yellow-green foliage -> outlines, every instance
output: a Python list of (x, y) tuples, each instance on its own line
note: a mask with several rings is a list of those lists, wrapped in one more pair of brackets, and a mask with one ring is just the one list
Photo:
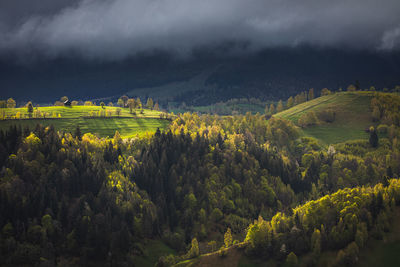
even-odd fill
[(374, 98), (371, 99), (371, 108), (373, 112), (373, 119), (387, 125), (393, 125), (400, 126), (400, 96), (394, 94), (380, 93), (375, 93)]
[(281, 213), (277, 213), (269, 222), (261, 218), (261, 217), (248, 227), (245, 240), (248, 244), (248, 249), (254, 253), (267, 253), (273, 242), (272, 238), (282, 235), (289, 235), (300, 226), (305, 233), (309, 233), (310, 237), (311, 248), (318, 255), (321, 249), (320, 244), (320, 236), (322, 232), (329, 237), (329, 242), (333, 247), (348, 244), (353, 241), (357, 242), (359, 247), (363, 245), (368, 237), (366, 223), (374, 231), (381, 231), (388, 228), (388, 216), (394, 209), (394, 205), (400, 204), (400, 179), (391, 179), (387, 187), (380, 184), (373, 187), (367, 187), (347, 188), (325, 196), (317, 200), (310, 201), (293, 209), (293, 215), (287, 216)]
[(231, 230), (229, 227), (224, 235), (224, 243), (226, 248), (230, 247), (232, 244), (232, 237)]
[(318, 124), (318, 119), (314, 111), (309, 111), (301, 116), (298, 120), (298, 125), (302, 127), (306, 127), (316, 125)]
[(193, 258), (199, 256), (199, 246), (198, 242), (196, 238), (193, 238), (191, 243), (191, 247), (186, 256), (186, 258)]
[(368, 137), (364, 130), (373, 124), (372, 117), (372, 110), (370, 110), (370, 103), (376, 92), (365, 92), (358, 91), (354, 92), (340, 92), (322, 96), (306, 102), (296, 105), (273, 116), (287, 119), (303, 127), (303, 133), (308, 136), (314, 137), (320, 140), (326, 145), (357, 139), (367, 139)]
[[(167, 120), (159, 119), (160, 111), (146, 109), (143, 114), (135, 116), (129, 113), (128, 107), (123, 109), (116, 107), (107, 107), (104, 109), (98, 106), (75, 106), (71, 107), (55, 106), (52, 107), (43, 107), (35, 108), (32, 119), (30, 119), (26, 108), (17, 108), (13, 109), (5, 108), (1, 109), (0, 114), (0, 119), (9, 119), (0, 122), (0, 129), (4, 130), (8, 129), (11, 125), (19, 125), (23, 128), (28, 127), (32, 129), (39, 123), (45, 126), (52, 125), (58, 130), (73, 132), (78, 125), (83, 133), (91, 132), (102, 137), (112, 137), (117, 129), (124, 138), (130, 137), (143, 136), (149, 133), (154, 133), (157, 128), (165, 129), (170, 122)], [(16, 118), (17, 113), (20, 120), (10, 120)]]
[(207, 136), (211, 143), (216, 143), (220, 137), (223, 138), (227, 146), (235, 149), (243, 150), (245, 140), (251, 139), (261, 143), (267, 142), (284, 147), (292, 147), (293, 141), (299, 137), (299, 133), (294, 124), (287, 120), (283, 120), (279, 118), (273, 118), (268, 121), (265, 120), (265, 117), (259, 114), (253, 115), (249, 113), (245, 115), (227, 116), (226, 117), (214, 115), (199, 115), (195, 113), (184, 113), (176, 118), (171, 124), (169, 128), (174, 134), (189, 133), (193, 139), (199, 134)]
[(32, 133), (27, 137), (25, 139), (25, 143), (33, 147), (34, 147), (38, 146), (41, 142), (41, 140), (33, 133)]

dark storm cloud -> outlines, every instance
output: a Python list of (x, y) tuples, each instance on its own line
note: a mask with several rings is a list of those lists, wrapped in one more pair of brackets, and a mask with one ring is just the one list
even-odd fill
[[(346, 47), (364, 49), (389, 50), (400, 48), (400, 0), (394, 0), (96, 0), (70, 1), (63, 0), (55, 1), (2, 0), (0, 16), (0, 50), (6, 53), (13, 52), (20, 55), (33, 54), (52, 56), (74, 52), (88, 58), (120, 59), (136, 53), (156, 49), (165, 49), (184, 54), (197, 47), (217, 45), (227, 41), (245, 42), (249, 44), (248, 49), (256, 49), (264, 47), (287, 46), (295, 46), (305, 44), (323, 47)], [(19, 1), (31, 6), (17, 5)], [(15, 15), (4, 16), (9, 11)]]

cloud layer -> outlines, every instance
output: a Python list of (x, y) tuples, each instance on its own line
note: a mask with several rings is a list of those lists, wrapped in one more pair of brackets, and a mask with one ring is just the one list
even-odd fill
[[(38, 1), (36, 10), (20, 8), (25, 0), (3, 0), (3, 13), (0, 11), (0, 53), (14, 53), (21, 56), (32, 55), (55, 57), (62, 55), (78, 54), (83, 57), (110, 60), (119, 60), (138, 53), (155, 50), (167, 50), (185, 54), (198, 47), (215, 46), (225, 42), (235, 42), (246, 43), (249, 50), (266, 47), (308, 45), (323, 47), (346, 47), (358, 49), (391, 50), (400, 48), (400, 0), (207, 0), (112, 0)], [(15, 16), (4, 16), (8, 11), (15, 12)]]

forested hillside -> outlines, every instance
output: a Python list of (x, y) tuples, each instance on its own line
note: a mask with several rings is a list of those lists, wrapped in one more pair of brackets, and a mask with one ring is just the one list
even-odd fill
[[(152, 135), (123, 139), (118, 132), (111, 138), (101, 138), (89, 133), (57, 131), (52, 126), (27, 128), (12, 126), (0, 134), (0, 265), (38, 265), (125, 266), (195, 264), (201, 254), (216, 252), (221, 258), (231, 246), (239, 247), (242, 254), (260, 261), (273, 260), (275, 264), (296, 264), (309, 254), (307, 265), (317, 265), (320, 255), (329, 250), (335, 255), (330, 264), (355, 264), (358, 254), (369, 241), (378, 239), (391, 230), (391, 218), (400, 203), (400, 142), (399, 97), (394, 94), (370, 93), (366, 107), (368, 131), (367, 138), (330, 144), (304, 134), (308, 126), (297, 125), (298, 121), (268, 115), (252, 114), (225, 116), (191, 113), (179, 114), (164, 131), (158, 130)], [(162, 243), (170, 255), (150, 253), (149, 244), (156, 241)], [(334, 123), (325, 121), (311, 127)]]
[(313, 87), (318, 91), (325, 87), (335, 90), (346, 87), (358, 80), (362, 89), (375, 85), (377, 89), (392, 88), (399, 83), (400, 54), (397, 50), (387, 54), (365, 51), (348, 51), (333, 49), (318, 49), (310, 47), (274, 48), (262, 50), (256, 53), (239, 52), (242, 48), (227, 44), (217, 48), (200, 49), (190, 56), (178, 59), (172, 54), (160, 51), (156, 52), (140, 54), (120, 62), (96, 60), (92, 62), (79, 59), (64, 58), (41, 60), (30, 60), (26, 58), (17, 64), (7, 57), (0, 58), (0, 78), (1, 98), (13, 97), (18, 101), (30, 99), (36, 103), (49, 103), (58, 96), (67, 94), (75, 99), (92, 100), (100, 97), (102, 101), (114, 101), (122, 94), (143, 98), (150, 97), (158, 101), (163, 107), (167, 107), (169, 102), (185, 103), (191, 106), (204, 106), (235, 98), (258, 98), (262, 100), (274, 100), (285, 99), (302, 91)]

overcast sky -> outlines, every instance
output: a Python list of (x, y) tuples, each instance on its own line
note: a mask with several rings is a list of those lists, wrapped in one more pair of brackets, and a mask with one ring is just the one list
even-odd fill
[(19, 56), (34, 55), (40, 57), (56, 57), (60, 55), (77, 55), (87, 58), (95, 58), (109, 60), (119, 60), (140, 52), (162, 49), (169, 50), (182, 54), (189, 53), (193, 48), (214, 46), (227, 41), (247, 42), (249, 51), (267, 47), (286, 46), (293, 47), (304, 44), (321, 47), (348, 48), (378, 50), (396, 50), (400, 48), (400, 0), (34, 0), (0, 0), (0, 53), (7, 54), (14, 53)]

